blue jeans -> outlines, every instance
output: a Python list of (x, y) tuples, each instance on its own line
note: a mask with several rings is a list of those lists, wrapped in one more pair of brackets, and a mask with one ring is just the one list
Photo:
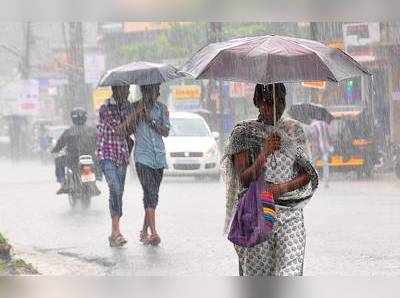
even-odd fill
[(101, 168), (104, 174), (107, 183), (109, 188), (109, 208), (111, 216), (112, 217), (116, 216), (121, 217), (122, 215), (122, 199), (124, 190), (126, 173), (127, 169), (127, 166), (118, 166), (114, 164), (111, 160), (101, 160), (100, 162)]
[(64, 155), (55, 158), (55, 173), (57, 180), (58, 183), (64, 183), (65, 179), (65, 174), (66, 160), (66, 156)]
[(160, 185), (163, 177), (163, 173), (164, 169), (154, 169), (145, 165), (140, 163), (136, 163), (136, 169), (139, 180), (142, 186), (143, 192), (143, 199), (144, 209), (151, 208), (155, 209), (158, 205), (159, 191)]

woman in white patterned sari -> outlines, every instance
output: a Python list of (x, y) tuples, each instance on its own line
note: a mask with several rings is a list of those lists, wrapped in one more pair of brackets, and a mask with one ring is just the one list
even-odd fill
[(257, 180), (260, 175), (264, 175), (267, 189), (272, 192), (276, 206), (277, 220), (272, 233), (268, 240), (253, 247), (242, 247), (235, 245), (235, 249), (239, 257), (240, 270), (244, 276), (298, 276), (303, 274), (303, 266), (305, 247), (305, 233), (303, 213), (303, 207), (311, 197), (318, 184), (318, 176), (311, 163), (306, 152), (306, 138), (300, 123), (291, 119), (282, 118), (285, 107), (286, 90), (284, 84), (278, 83), (274, 86), (257, 84), (254, 95), (254, 103), (259, 110), (260, 114), (257, 120), (243, 122), (236, 125), (227, 143), (224, 154), (223, 163), (225, 170), (225, 180), (227, 187), (227, 216), (226, 223), (229, 223), (234, 212), (238, 199), (244, 193), (251, 182)]

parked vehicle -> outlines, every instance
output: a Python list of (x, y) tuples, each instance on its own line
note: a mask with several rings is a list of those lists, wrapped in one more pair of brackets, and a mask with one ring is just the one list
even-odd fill
[(219, 136), (217, 132), (212, 132), (203, 117), (197, 114), (186, 112), (175, 112), (170, 114), (171, 128), (169, 137), (164, 139), (166, 150), (168, 168), (166, 169), (165, 174), (175, 176), (191, 176), (199, 178), (205, 177), (209, 177), (215, 180), (220, 180), (220, 154), (217, 143)]
[(390, 147), (389, 152), (382, 152), (381, 157), (382, 155), (382, 165), (381, 165), (384, 169), (385, 170), (389, 172), (394, 172), (394, 173), (399, 180), (400, 178), (400, 145), (393, 142), (390, 142)]
[[(331, 154), (329, 164), (332, 171), (338, 171), (342, 172), (351, 171), (355, 171), (358, 177), (372, 177), (375, 166), (379, 163), (379, 153), (377, 144), (374, 135), (374, 131), (366, 117), (362, 110), (333, 112), (331, 113), (335, 118), (330, 125), (330, 135), (333, 140), (334, 152)], [(323, 161), (317, 160), (316, 165), (318, 170), (322, 169)]]

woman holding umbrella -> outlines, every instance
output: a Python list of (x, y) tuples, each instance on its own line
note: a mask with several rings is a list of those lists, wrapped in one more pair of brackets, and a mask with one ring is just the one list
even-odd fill
[(253, 247), (242, 247), (235, 244), (235, 249), (238, 255), (242, 273), (247, 276), (295, 276), (302, 275), (305, 249), (305, 233), (303, 213), (302, 208), (311, 196), (318, 183), (317, 174), (307, 158), (305, 149), (306, 137), (298, 121), (281, 118), (285, 108), (285, 101), (286, 91), (283, 83), (274, 84), (266, 85), (257, 84), (254, 93), (254, 104), (259, 110), (259, 116), (257, 120), (242, 122), (235, 127), (228, 141), (225, 149), (224, 162), (228, 192), (227, 209), (228, 223), (241, 193), (246, 190), (250, 183), (263, 175), (266, 182), (266, 187), (273, 195), (276, 206), (277, 220), (272, 233), (268, 240)]
[(135, 167), (143, 192), (143, 204), (145, 212), (143, 226), (140, 232), (140, 241), (144, 244), (158, 245), (161, 239), (156, 230), (156, 209), (158, 205), (159, 191), (163, 176), (164, 169), (167, 167), (165, 146), (162, 137), (168, 137), (170, 128), (169, 112), (166, 105), (158, 101), (160, 84), (152, 84), (148, 85), (140, 85), (140, 89), (142, 94), (142, 99), (134, 104), (134, 109), (137, 113), (132, 113), (119, 128), (129, 135), (134, 133), (135, 139), (135, 144), (134, 155)]
[(232, 39), (228, 41), (209, 44), (198, 51), (185, 64), (182, 71), (197, 79), (212, 79), (216, 80), (261, 83), (270, 85), (257, 85), (254, 94), (254, 103), (261, 113), (257, 120), (240, 123), (234, 129), (227, 143), (223, 160), (226, 171), (227, 195), (227, 224), (241, 195), (245, 193), (249, 184), (261, 177), (270, 184), (269, 189), (272, 193), (277, 204), (277, 222), (268, 240), (253, 247), (235, 247), (244, 274), (252, 276), (265, 275), (302, 275), (305, 244), (305, 234), (302, 207), (312, 195), (318, 184), (317, 175), (305, 152), (306, 137), (298, 122), (281, 118), (285, 107), (286, 90), (284, 85), (278, 82), (326, 81), (335, 83), (357, 76), (371, 75), (368, 71), (343, 51), (329, 47), (316, 41), (276, 35), (267, 35)]

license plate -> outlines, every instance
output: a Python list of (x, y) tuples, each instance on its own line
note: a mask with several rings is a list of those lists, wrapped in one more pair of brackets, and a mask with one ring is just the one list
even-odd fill
[(81, 180), (83, 183), (88, 182), (93, 182), (97, 179), (96, 178), (94, 174), (90, 174), (88, 175), (81, 175)]
[(198, 161), (194, 159), (178, 158), (180, 159), (176, 159), (176, 162), (182, 164), (193, 164), (198, 163)]

